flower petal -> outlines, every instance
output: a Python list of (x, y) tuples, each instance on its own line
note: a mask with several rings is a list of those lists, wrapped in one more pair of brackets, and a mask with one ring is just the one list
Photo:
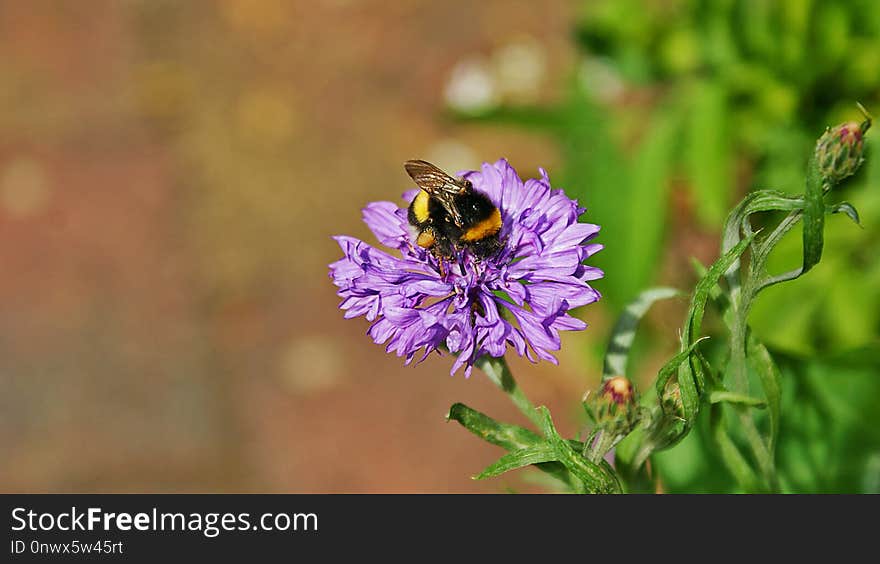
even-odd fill
[(405, 214), (401, 216), (401, 208), (391, 202), (381, 201), (368, 204), (362, 211), (363, 220), (381, 243), (386, 246), (397, 249), (411, 245), (411, 234)]

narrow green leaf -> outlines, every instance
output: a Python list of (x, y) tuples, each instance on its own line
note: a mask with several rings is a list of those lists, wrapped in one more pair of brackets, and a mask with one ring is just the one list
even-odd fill
[[(764, 255), (761, 260), (765, 260), (766, 256), (779, 241), (784, 234), (801, 218), (797, 214), (791, 214), (766, 240), (762, 241), (760, 252)], [(793, 280), (803, 275), (807, 269), (802, 267), (773, 276), (768, 275), (756, 286), (754, 291), (755, 295), (769, 287), (779, 283)], [(858, 212), (851, 204), (845, 202), (840, 204), (824, 206), (824, 214), (844, 213), (860, 226)], [(805, 246), (804, 253), (804, 261), (808, 260), (808, 254)], [(819, 254), (821, 257), (821, 242), (819, 243)], [(806, 235), (806, 223), (804, 227)], [(814, 257), (809, 260), (814, 260)], [(824, 218), (822, 224), (824, 225)]]
[(791, 195), (775, 190), (761, 190), (751, 193), (754, 197), (749, 200), (743, 210), (743, 217), (759, 212), (770, 211), (792, 211), (804, 209), (804, 197), (799, 195)]
[[(486, 441), (510, 451), (525, 449), (547, 443), (538, 434), (519, 426), (498, 422), (492, 418), (461, 403), (455, 403), (450, 409), (446, 419), (456, 421), (472, 433)], [(575, 490), (582, 488), (580, 481), (569, 473), (565, 466), (556, 462), (546, 462), (535, 465), (538, 469), (551, 475)], [(584, 445), (578, 445), (582, 449)]]
[[(759, 190), (750, 193), (731, 211), (725, 223), (722, 242), (722, 253), (726, 253), (741, 241), (741, 232), (744, 226), (748, 227), (749, 216), (755, 213), (767, 211), (789, 211), (802, 210), (804, 206), (804, 196), (793, 196), (774, 190)], [(739, 304), (740, 280), (740, 262), (737, 258), (725, 273), (725, 278), (728, 284), (732, 304)]]
[(527, 429), (514, 425), (499, 422), (488, 416), (461, 403), (452, 405), (447, 416), (447, 420), (455, 420), (469, 431), (485, 441), (508, 450), (516, 450), (532, 446), (542, 441), (542, 437)]
[[(693, 337), (700, 334), (702, 321), (709, 295), (719, 279), (723, 275), (745, 250), (752, 241), (755, 234), (751, 234), (724, 254), (710, 267), (705, 276), (697, 282), (691, 302), (691, 306), (682, 332), (682, 348), (689, 353), (693, 345), (698, 341), (694, 342)], [(678, 364), (678, 381), (681, 395), (684, 417), (688, 426), (692, 425), (699, 410), (700, 398), (700, 388), (704, 385), (703, 381), (702, 368), (698, 362), (689, 359)], [(658, 394), (662, 396), (668, 376), (664, 378), (658, 377), (657, 388)]]
[[(697, 278), (701, 278), (707, 274), (708, 270), (695, 256), (690, 258), (691, 265)], [(716, 282), (710, 291), (710, 298), (714, 301), (728, 301), (720, 285)]]
[(759, 484), (763, 487), (769, 487), (772, 492), (778, 491), (778, 480), (775, 474), (775, 469), (773, 456), (768, 447), (767, 443), (759, 432), (752, 416), (744, 406), (735, 405), (734, 407), (740, 420), (742, 432), (753, 454), (762, 474), (766, 481)]
[(606, 465), (595, 464), (587, 459), (578, 451), (574, 450), (569, 442), (559, 436), (554, 426), (548, 409), (541, 405), (537, 409), (542, 418), (542, 430), (549, 444), (555, 448), (557, 458), (573, 476), (581, 482), (585, 491), (591, 493), (613, 493), (621, 491), (621, 487), (614, 474)]
[[(724, 225), (721, 250), (722, 254), (727, 252), (738, 244), (741, 240), (741, 236), (740, 227), (743, 220), (747, 215), (745, 211), (749, 203), (759, 197), (759, 192), (753, 192), (746, 195), (740, 203), (729, 213)], [(728, 284), (732, 302), (737, 304), (740, 290), (740, 261), (738, 256), (724, 274)]]
[(770, 422), (770, 430), (767, 449), (771, 457), (771, 464), (775, 467), (775, 446), (778, 438), (781, 415), (781, 377), (777, 366), (766, 347), (751, 335), (748, 341), (748, 358), (759, 376), (766, 399)]
[(824, 243), (824, 221), (825, 217), (824, 188), (817, 160), (814, 156), (808, 165), (803, 222), (803, 246), (804, 250), (802, 274), (806, 273), (821, 259)]
[(683, 329), (682, 341), (684, 346), (688, 346), (691, 342), (692, 335), (699, 335), (707, 301), (711, 291), (719, 279), (742, 254), (754, 238), (754, 233), (738, 242), (734, 247), (722, 255), (709, 269), (705, 276), (697, 283), (692, 300), (688, 318)]
[(858, 212), (854, 206), (847, 202), (842, 202), (840, 203), (828, 206), (826, 213), (834, 214), (841, 213), (845, 214), (855, 223), (861, 227), (860, 218)]
[(628, 304), (614, 326), (606, 349), (603, 372), (603, 381), (615, 376), (627, 374), (626, 370), (629, 353), (633, 343), (638, 325), (642, 318), (648, 310), (656, 301), (682, 295), (681, 291), (671, 288), (658, 287), (643, 291), (635, 300)]
[[(747, 195), (728, 217), (725, 227), (722, 245), (722, 252), (726, 252), (740, 241), (740, 233), (751, 234), (752, 230), (750, 220), (750, 216), (757, 213), (769, 211), (802, 211), (805, 205), (804, 196), (793, 196), (774, 190), (758, 190)], [(739, 280), (733, 281), (730, 276), (737, 270), (740, 261), (735, 261), (726, 274), (729, 283), (738, 285)]]
[(714, 406), (710, 413), (710, 421), (711, 437), (718, 447), (718, 451), (724, 464), (740, 485), (743, 490), (747, 492), (754, 491), (759, 481), (754, 471), (729, 436), (725, 427), (724, 419), (719, 406)]
[(714, 390), (709, 393), (709, 401), (711, 404), (726, 403), (750, 407), (763, 408), (767, 407), (767, 403), (763, 400), (746, 395), (724, 390)]
[(512, 470), (535, 464), (554, 461), (557, 455), (554, 447), (549, 444), (545, 443), (513, 451), (503, 456), (497, 461), (485, 469), (473, 479), (479, 480), (496, 476)]

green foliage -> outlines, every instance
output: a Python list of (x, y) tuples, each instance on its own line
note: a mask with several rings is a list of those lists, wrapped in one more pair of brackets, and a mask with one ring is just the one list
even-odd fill
[[(525, 466), (535, 464), (542, 470), (556, 477), (577, 493), (613, 493), (621, 491), (621, 487), (609, 465), (604, 461), (594, 462), (581, 455), (584, 445), (574, 441), (568, 441), (559, 436), (553, 424), (548, 410), (544, 407), (537, 408), (543, 437), (517, 426), (501, 423), (462, 404), (454, 404), (447, 418), (456, 421), (473, 433), (490, 442), (511, 451), (479, 474), (474, 479), (483, 479)], [(493, 363), (503, 363), (503, 359), (492, 359)]]
[[(880, 251), (880, 159), (872, 158), (842, 186), (834, 185), (861, 163), (862, 147), (832, 154), (839, 137), (825, 135), (816, 159), (812, 145), (828, 123), (856, 119), (853, 101), (880, 107), (880, 13), (870, 0), (840, 2), (733, 0), (601, 0), (583, 3), (574, 32), (580, 61), (561, 104), (538, 107), (496, 107), (461, 119), (526, 128), (554, 138), (564, 158), (563, 187), (588, 207), (589, 220), (601, 224), (606, 251), (594, 257), (607, 276), (600, 284), (606, 306), (623, 313), (610, 339), (602, 380), (638, 371), (626, 362), (639, 320), (654, 300), (673, 295), (667, 290), (640, 292), (655, 283), (669, 227), (692, 222), (722, 237), (721, 258), (708, 268), (698, 267), (698, 281), (680, 337), (680, 350), (659, 372), (656, 383), (640, 398), (640, 425), (617, 444), (615, 466), (624, 491), (653, 491), (658, 480), (664, 491), (877, 492), (880, 484)], [(586, 459), (601, 454), (601, 435), (592, 434), (583, 446)], [(541, 419), (527, 401), (502, 386), (540, 429)], [(706, 309), (717, 309), (722, 325), (709, 324), (706, 342), (701, 322)], [(537, 449), (503, 460), (507, 465), (550, 451)], [(866, 155), (880, 151), (880, 136), (865, 137)], [(862, 228), (827, 215), (844, 214)]]
[[(614, 284), (599, 284), (607, 302), (618, 311), (644, 288), (655, 282), (669, 225), (695, 220), (710, 231), (722, 227), (725, 212), (750, 186), (769, 187), (790, 194), (799, 193), (810, 146), (824, 126), (851, 115), (854, 99), (876, 108), (880, 103), (880, 14), (869, 0), (840, 2), (733, 0), (601, 0), (583, 3), (573, 33), (580, 59), (565, 100), (556, 106), (491, 108), (461, 119), (523, 127), (549, 135), (558, 143), (564, 156), (563, 187), (587, 205), (590, 220), (602, 225), (607, 251), (594, 258)], [(859, 313), (855, 326), (871, 330), (858, 336), (837, 308), (839, 300), (818, 298), (811, 283), (788, 290), (791, 303), (810, 304), (811, 312), (789, 310), (783, 322), (766, 306), (758, 306), (752, 324), (768, 343), (790, 352), (817, 351), (816, 343), (803, 344), (817, 318), (822, 320), (822, 349), (839, 351), (867, 344), (880, 321), (880, 307)], [(877, 239), (880, 210), (880, 190), (867, 195), (866, 185), (878, 187), (876, 163), (851, 186), (860, 196), (852, 203), (865, 213), (866, 232), (858, 236), (834, 227), (829, 238), (836, 276), (855, 280), (866, 270), (880, 273), (880, 255), (852, 252), (852, 238), (860, 239), (862, 248)], [(670, 196), (671, 191), (686, 191), (690, 217), (671, 217)], [(854, 282), (871, 303), (880, 305), (880, 283)], [(801, 251), (790, 246), (789, 259)]]
[[(654, 453), (676, 446), (704, 421), (703, 437), (713, 455), (733, 479), (738, 492), (778, 492), (812, 487), (834, 480), (836, 473), (807, 472), (811, 465), (797, 465), (807, 457), (827, 455), (827, 450), (811, 451), (826, 445), (816, 437), (822, 426), (804, 433), (814, 441), (805, 445), (786, 437), (785, 448), (799, 453), (782, 473), (777, 468), (776, 454), (782, 419), (782, 379), (780, 370), (766, 346), (751, 331), (747, 322), (754, 301), (764, 289), (800, 278), (818, 264), (824, 252), (825, 216), (842, 212), (858, 224), (858, 212), (849, 203), (826, 203), (826, 197), (849, 172), (840, 171), (862, 161), (861, 139), (872, 123), (868, 117), (857, 129), (859, 144), (852, 146), (848, 159), (824, 161), (820, 158), (828, 144), (820, 139), (807, 170), (805, 196), (791, 196), (772, 190), (755, 191), (746, 196), (727, 217), (722, 233), (721, 256), (708, 268), (695, 264), (700, 277), (693, 291), (680, 336), (680, 350), (659, 370), (652, 394), (646, 396), (640, 406), (624, 373), (638, 322), (654, 302), (677, 294), (666, 287), (643, 291), (627, 308), (613, 328), (605, 361), (602, 392), (583, 401), (594, 427), (584, 444), (560, 438), (545, 407), (534, 408), (519, 388), (503, 359), (482, 358), (479, 366), (541, 430), (543, 437), (521, 428), (501, 423), (460, 404), (454, 405), (449, 416), (477, 435), (510, 451), (476, 477), (482, 479), (535, 464), (578, 493), (606, 493), (645, 490), (651, 483), (643, 465)], [(797, 223), (803, 223), (801, 267), (778, 275), (770, 275), (767, 264), (771, 252)], [(718, 308), (729, 335), (726, 346), (710, 355), (700, 350), (704, 317), (711, 304)], [(769, 233), (759, 235), (752, 227), (753, 216), (768, 212), (788, 212)], [(833, 409), (816, 397), (811, 405), (814, 409), (799, 420), (801, 424), (825, 419)], [(603, 457), (617, 444), (615, 471), (609, 468)], [(864, 489), (873, 489), (879, 485), (869, 475), (861, 477)], [(863, 461), (870, 473), (878, 463), (872, 456)], [(753, 396), (751, 390), (760, 389), (763, 397)], [(741, 259), (748, 249), (748, 267)], [(853, 472), (854, 465), (838, 470)]]
[[(877, 411), (880, 388), (880, 347), (874, 346), (837, 356), (814, 358), (807, 362), (795, 357), (775, 355), (780, 368), (781, 398), (776, 468), (782, 493), (880, 493), (880, 434)], [(709, 421), (707, 417), (675, 448), (652, 456), (653, 466), (665, 490), (672, 493), (701, 492), (743, 492), (726, 468), (709, 437)]]

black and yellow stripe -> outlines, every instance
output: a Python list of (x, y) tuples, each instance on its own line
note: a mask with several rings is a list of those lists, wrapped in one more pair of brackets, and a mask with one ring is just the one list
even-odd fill
[(467, 242), (473, 242), (482, 240), (496, 235), (500, 230), (502, 226), (502, 220), (500, 210), (496, 207), (489, 217), (480, 221), (462, 232), (461, 240)]

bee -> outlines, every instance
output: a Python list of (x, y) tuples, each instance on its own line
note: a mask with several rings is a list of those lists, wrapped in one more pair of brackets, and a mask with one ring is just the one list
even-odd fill
[(463, 178), (454, 178), (432, 164), (423, 160), (408, 160), (404, 166), (407, 172), (420, 189), (408, 208), (408, 221), (417, 230), (416, 245), (431, 251), (439, 259), (442, 270), (444, 259), (451, 259), (459, 250), (468, 249), (477, 257), (484, 258), (496, 253), (502, 246), (499, 237), (502, 225), (502, 217), (500, 211), (485, 194), (475, 190), (471, 182)]

